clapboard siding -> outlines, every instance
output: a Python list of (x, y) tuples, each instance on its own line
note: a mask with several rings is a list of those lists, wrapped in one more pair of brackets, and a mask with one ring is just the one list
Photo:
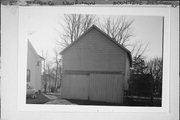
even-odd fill
[(79, 41), (70, 48), (69, 49), (63, 56), (63, 68), (65, 68), (67, 70), (99, 70), (118, 71), (124, 71), (125, 67), (124, 65), (126, 56), (125, 52), (118, 47), (117, 45), (112, 42), (106, 39), (108, 39), (108, 38), (97, 32), (100, 32), (94, 29), (92, 30)]
[(121, 85), (122, 87), (122, 82), (123, 76), (121, 75), (116, 75), (106, 74), (108, 75), (100, 74), (92, 74), (90, 75), (90, 79), (89, 83), (90, 83), (89, 89), (90, 87), (89, 94), (89, 99), (95, 101), (101, 101), (115, 103), (122, 103), (123, 101), (122, 97), (123, 93), (122, 89)]
[(63, 93), (62, 91), (62, 96), (63, 98), (74, 99), (83, 99), (87, 100), (88, 98), (88, 89), (89, 79), (87, 75), (79, 75), (75, 74), (77, 75), (64, 74), (63, 77), (62, 85), (63, 83), (62, 89)]

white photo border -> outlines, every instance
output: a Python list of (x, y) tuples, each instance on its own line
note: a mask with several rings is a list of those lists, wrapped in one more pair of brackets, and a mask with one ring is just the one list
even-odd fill
[(26, 104), (26, 76), (27, 54), (27, 29), (22, 29), (24, 28), (22, 22), (20, 21), (28, 18), (23, 18), (23, 14), (22, 13), (26, 11), (27, 12), (31, 10), (44, 9), (44, 10), (53, 9), (59, 6), (47, 7), (39, 7), (33, 6), (35, 7), (19, 7), (19, 27), (18, 54), (18, 103), (17, 105), (18, 111), (41, 111), (62, 112), (169, 112), (169, 108), (170, 100), (169, 102), (170, 78), (170, 39), (171, 35), (170, 26), (171, 23), (170, 18), (170, 7), (166, 6), (166, 7), (120, 7), (107, 6), (105, 7), (99, 6), (90, 6), (86, 7), (70, 6), (59, 7), (59, 8), (63, 15), (63, 13), (69, 14), (73, 13), (80, 14), (90, 14), (111, 15), (117, 15), (138, 16), (159, 16), (164, 17), (164, 26), (163, 59), (163, 76), (162, 97), (162, 107), (142, 107), (116, 106), (95, 106), (73, 105), (65, 105), (33, 104)]

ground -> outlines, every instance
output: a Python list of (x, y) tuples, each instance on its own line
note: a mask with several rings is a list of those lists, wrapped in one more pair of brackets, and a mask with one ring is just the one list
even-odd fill
[(161, 106), (161, 100), (159, 99), (154, 99), (153, 102), (153, 104), (150, 98), (139, 98), (135, 97), (131, 98), (126, 98), (126, 102), (125, 100), (124, 104), (118, 104), (103, 102), (93, 101), (85, 100), (69, 99), (65, 99), (61, 98), (59, 94), (57, 93), (52, 93), (44, 94), (45, 93), (38, 95), (36, 99), (28, 98), (27, 99), (26, 103), (29, 104), (51, 104), (68, 105), (91, 105), (108, 106)]
[(66, 99), (58, 98), (54, 100), (52, 100), (46, 103), (47, 104), (53, 104), (68, 105), (74, 105), (72, 104), (77, 105), (95, 105), (104, 106), (102, 105), (106, 106), (104, 105), (109, 106), (123, 106), (119, 104), (110, 103), (102, 102), (94, 101), (82, 100), (70, 99)]
[(40, 94), (36, 96), (38, 97), (34, 99), (32, 98), (27, 98), (26, 101), (27, 104), (43, 104), (49, 101), (51, 99), (48, 99), (44, 94)]

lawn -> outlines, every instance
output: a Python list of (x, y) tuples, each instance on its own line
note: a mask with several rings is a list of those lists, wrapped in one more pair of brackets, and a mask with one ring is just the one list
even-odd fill
[(131, 97), (127, 97), (124, 102), (124, 106), (147, 106), (152, 107), (150, 106), (155, 107), (156, 106), (157, 107), (161, 107), (161, 99), (154, 98), (152, 101), (150, 97), (146, 98), (140, 97), (135, 98)]
[(37, 98), (33, 99), (34, 98), (28, 98), (30, 97), (26, 98), (26, 104), (43, 104), (49, 101), (49, 99), (42, 94), (37, 95)]
[(106, 102), (94, 101), (85, 100), (69, 99), (64, 99), (66, 100), (73, 104), (82, 105), (91, 105), (106, 106), (144, 106), (148, 107), (146, 106), (152, 107), (150, 106), (154, 107), (152, 106), (160, 107), (161, 105), (161, 100), (153, 100), (153, 104), (152, 101), (150, 99), (146, 100), (142, 99), (129, 99), (131, 98), (125, 100), (123, 104), (111, 103)]
[(82, 105), (92, 105), (105, 106), (122, 106), (122, 104), (110, 103), (106, 102), (94, 101), (84, 100), (70, 99), (64, 99), (67, 100), (73, 104)]

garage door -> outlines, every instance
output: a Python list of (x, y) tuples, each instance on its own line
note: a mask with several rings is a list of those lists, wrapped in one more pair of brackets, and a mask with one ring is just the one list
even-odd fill
[(122, 84), (123, 79), (123, 75), (119, 74), (92, 74), (88, 77), (90, 77), (89, 86), (89, 96), (90, 100), (99, 101), (109, 102), (116, 103), (122, 103), (123, 99)]
[(88, 99), (88, 87), (89, 81), (88, 83), (89, 77), (88, 75), (82, 75), (78, 74), (80, 75), (76, 74), (74, 75), (72, 74), (65, 74), (64, 76), (63, 74), (62, 89), (62, 97), (72, 99)]

